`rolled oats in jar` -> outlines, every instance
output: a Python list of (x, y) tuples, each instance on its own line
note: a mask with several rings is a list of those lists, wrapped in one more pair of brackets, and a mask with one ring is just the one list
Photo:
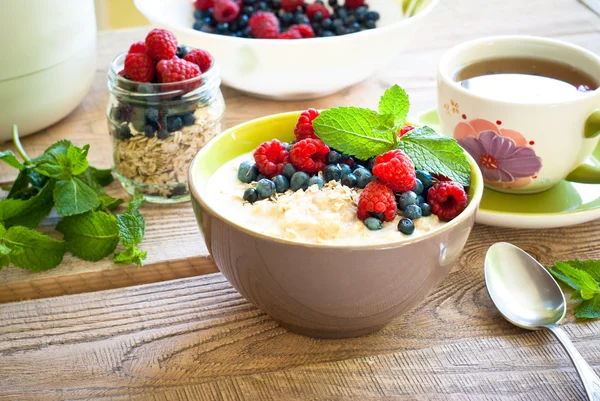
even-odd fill
[(131, 194), (135, 191), (142, 193), (149, 202), (160, 203), (171, 203), (189, 200), (189, 191), (187, 183), (189, 166), (193, 158), (200, 149), (221, 130), (221, 121), (225, 106), (220, 89), (220, 77), (214, 62), (208, 70), (199, 76), (185, 81), (169, 83), (142, 83), (129, 80), (120, 75), (126, 54), (124, 53), (113, 60), (108, 75), (108, 85), (111, 95), (107, 110), (108, 124), (113, 143), (115, 174), (126, 191)]

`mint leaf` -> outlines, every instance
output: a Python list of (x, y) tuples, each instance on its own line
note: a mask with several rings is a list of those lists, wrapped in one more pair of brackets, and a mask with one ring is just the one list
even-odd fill
[(60, 221), (56, 227), (57, 231), (62, 233), (66, 242), (67, 250), (75, 256), (88, 261), (98, 261), (113, 253), (119, 241), (119, 229), (117, 226), (117, 220), (113, 215), (103, 212), (92, 211), (82, 214), (66, 217)]
[(60, 142), (54, 145), (50, 148), (41, 156), (35, 160), (35, 165), (36, 171), (49, 177), (61, 180), (67, 180), (73, 176), (83, 173), (88, 168), (87, 155), (90, 146), (86, 144), (83, 148), (79, 148), (68, 142)]
[(71, 173), (73, 175), (78, 175), (84, 172), (88, 167), (87, 155), (89, 150), (89, 145), (86, 145), (82, 148), (80, 148), (73, 146), (68, 147), (67, 152), (67, 159), (68, 157)]
[(145, 201), (145, 199), (141, 193), (137, 192), (135, 192), (132, 198), (129, 202), (127, 207), (126, 212), (138, 212), (138, 210)]
[(7, 199), (0, 201), (0, 223), (7, 227), (18, 225), (33, 228), (37, 227), (42, 220), (49, 214), (53, 206), (53, 195), (54, 183), (50, 180), (38, 194), (26, 200), (16, 199)]
[[(581, 297), (584, 300), (588, 300), (600, 293), (600, 288), (597, 282), (593, 279), (591, 275), (584, 271), (576, 269), (564, 262), (556, 262), (554, 266), (550, 271), (553, 275), (573, 288), (580, 291)], [(562, 274), (557, 275), (555, 271), (557, 271)]]
[(11, 187), (7, 198), (12, 199), (27, 199), (35, 195), (45, 186), (48, 181), (48, 177), (42, 175), (36, 172), (31, 167), (25, 167), (20, 172), (15, 181)]
[(394, 145), (394, 138), (390, 132), (382, 132), (377, 130), (380, 126), (380, 118), (377, 112), (365, 108), (347, 107), (339, 107), (323, 111), (313, 122), (316, 135), (328, 145), (344, 153), (364, 160), (392, 149)]
[(104, 210), (106, 209), (111, 210), (115, 209), (119, 206), (124, 202), (124, 200), (120, 198), (114, 198), (110, 196), (106, 195), (99, 196), (100, 204), (97, 209), (100, 210)]
[(133, 248), (120, 252), (115, 255), (114, 260), (116, 263), (131, 264), (133, 263), (141, 266), (147, 255), (147, 251), (142, 251), (138, 248)]
[(22, 170), (24, 167), (21, 162), (17, 159), (14, 153), (10, 150), (5, 150), (7, 151), (1, 151), (0, 154), (0, 159), (12, 167)]
[(107, 186), (113, 182), (114, 178), (110, 169), (98, 169), (94, 167), (89, 166), (86, 172), (90, 172), (97, 183), (103, 187)]
[(36, 231), (23, 227), (17, 226), (9, 228), (4, 234), (2, 241), (4, 246), (11, 249), (10, 262), (16, 266), (25, 269), (33, 271), (44, 271), (58, 266), (62, 261), (65, 251), (65, 243), (51, 238)]
[(441, 174), (465, 186), (470, 186), (470, 166), (467, 158), (463, 150), (458, 144), (455, 139), (437, 134), (434, 130), (429, 127), (425, 126), (410, 131), (400, 138), (397, 147), (405, 152), (412, 160), (416, 169), (437, 174)]
[(129, 213), (131, 212), (127, 212), (117, 216), (119, 230), (122, 244), (126, 248), (131, 248), (137, 246), (141, 241), (144, 235), (145, 229), (145, 222), (142, 216), (137, 212)]
[(92, 188), (76, 177), (66, 180), (61, 180), (56, 182), (54, 193), (54, 200), (57, 213), (62, 216), (69, 216), (84, 213), (93, 209), (99, 206), (100, 202), (98, 195)]
[(595, 319), (600, 317), (600, 295), (596, 295), (591, 298), (583, 301), (576, 307), (575, 312), (575, 317), (580, 318)]
[(594, 280), (600, 283), (600, 261), (592, 260), (583, 261), (579, 260), (570, 260), (565, 262), (575, 269), (583, 270), (584, 271), (591, 275)]
[(380, 100), (378, 109), (381, 115), (391, 115), (394, 119), (394, 126), (401, 126), (405, 124), (410, 105), (408, 94), (399, 85), (395, 85), (385, 91)]

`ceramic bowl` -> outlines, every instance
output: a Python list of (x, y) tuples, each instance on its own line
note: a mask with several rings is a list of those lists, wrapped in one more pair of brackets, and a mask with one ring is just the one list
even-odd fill
[(191, 164), (189, 180), (194, 210), (208, 249), (218, 268), (241, 294), (289, 330), (314, 337), (333, 338), (353, 337), (373, 332), (418, 304), (444, 279), (460, 255), (474, 223), (476, 211), (481, 199), (483, 188), (482, 176), (473, 159), (468, 156), (471, 166), (470, 202), (466, 210), (455, 219), (436, 230), (422, 236), (382, 245), (339, 246), (317, 245), (294, 242), (260, 234), (247, 229), (215, 211), (207, 201), (206, 186), (209, 177), (223, 164), (238, 156), (251, 151), (263, 142), (275, 138), (285, 141), (293, 140), (293, 128), (300, 112), (275, 115), (251, 121), (232, 128), (217, 136), (200, 151)]
[(315, 98), (330, 94), (366, 79), (377, 69), (386, 65), (406, 47), (416, 30), (440, 0), (422, 0), (415, 15), (409, 18), (403, 17), (402, 0), (368, 0), (371, 8), (380, 12), (382, 17), (376, 29), (343, 36), (297, 40), (274, 40), (239, 38), (206, 33), (193, 30), (193, 8), (191, 0), (135, 0), (136, 7), (156, 26), (168, 29), (174, 32), (181, 43), (205, 49), (211, 52), (219, 64), (223, 83), (251, 95), (278, 100), (295, 100)]

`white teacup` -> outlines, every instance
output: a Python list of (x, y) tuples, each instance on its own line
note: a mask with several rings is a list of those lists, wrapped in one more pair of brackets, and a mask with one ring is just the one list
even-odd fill
[(442, 57), (438, 72), (438, 111), (444, 132), (455, 137), (459, 142), (478, 162), (484, 176), (486, 186), (502, 192), (519, 193), (534, 193), (548, 189), (566, 178), (574, 181), (600, 183), (600, 166), (596, 163), (581, 164), (593, 151), (598, 143), (600, 132), (600, 89), (559, 100), (539, 99), (519, 102), (499, 100), (475, 93), (461, 86), (454, 78), (457, 71), (466, 66), (486, 59), (524, 57), (545, 59), (569, 64), (593, 77), (600, 82), (600, 57), (580, 47), (551, 39), (527, 36), (504, 36), (479, 39), (461, 44), (451, 49)]

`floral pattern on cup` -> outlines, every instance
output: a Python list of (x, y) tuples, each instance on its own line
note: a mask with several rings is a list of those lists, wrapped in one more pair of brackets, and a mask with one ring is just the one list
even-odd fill
[(542, 166), (542, 162), (533, 149), (522, 134), (516, 131), (499, 127), (491, 121), (480, 119), (475, 119), (468, 122), (459, 122), (454, 129), (454, 137), (464, 149), (468, 151), (477, 162), (483, 174), (484, 180), (490, 186), (509, 188), (520, 188), (525, 186), (535, 179)]
[(452, 99), (450, 99), (449, 105), (448, 103), (444, 104), (445, 111), (447, 115), (454, 114), (459, 114), (460, 112), (459, 108), (459, 104), (457, 103)]

